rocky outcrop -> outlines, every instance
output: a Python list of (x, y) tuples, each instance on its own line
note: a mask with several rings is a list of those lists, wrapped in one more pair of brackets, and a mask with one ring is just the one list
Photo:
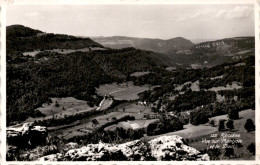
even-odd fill
[(181, 160), (179, 161), (186, 160), (209, 160), (209, 156), (206, 154), (204, 155), (200, 154), (200, 152), (194, 148), (187, 145), (183, 143), (183, 141), (182, 137), (175, 135), (171, 136), (163, 136), (152, 140), (148, 142), (150, 144), (151, 150), (151, 156), (155, 158), (157, 160)]
[(236, 53), (242, 50), (250, 50), (254, 49), (254, 37), (236, 37), (234, 38), (228, 38), (220, 40), (213, 41), (209, 41), (197, 44), (198, 45), (193, 46), (192, 51), (195, 53), (209, 53), (209, 51), (211, 55), (214, 54), (228, 56), (232, 56)]
[[(20, 154), (20, 157), (24, 160), (28, 160), (30, 161), (35, 160), (43, 156), (43, 155), (47, 155), (49, 156), (50, 154), (54, 154), (58, 152), (57, 147), (55, 145), (52, 145), (48, 146), (39, 146), (31, 150), (29, 150), (22, 154)], [(60, 155), (62, 155), (61, 153)]]
[(65, 145), (64, 151), (66, 152), (72, 149), (75, 149), (79, 147), (80, 146), (76, 143), (72, 142), (68, 143)]
[(117, 146), (112, 145), (110, 144), (101, 143), (97, 144), (90, 144), (86, 146), (82, 147), (78, 149), (69, 150), (64, 156), (65, 161), (66, 160), (79, 161), (99, 161), (118, 160), (126, 160), (126, 158), (124, 155)]
[[(61, 160), (72, 161), (104, 161), (113, 160), (117, 161), (122, 160), (134, 160), (138, 161), (151, 160), (177, 160), (175, 161), (184, 160), (205, 160), (203, 161), (209, 160), (209, 156), (206, 154), (202, 154), (197, 150), (189, 146), (184, 143), (182, 137), (175, 135), (171, 136), (162, 136), (152, 140), (146, 143), (140, 140), (137, 140), (121, 144), (109, 144), (100, 142), (99, 144), (89, 144), (80, 148), (68, 150), (65, 154), (53, 154), (39, 158), (38, 160), (45, 161), (57, 161)], [(72, 147), (78, 146), (74, 143), (66, 145), (69, 146), (74, 146)]]
[(53, 154), (42, 157), (37, 160), (38, 161), (62, 161), (63, 159), (62, 154), (58, 153), (57, 154)]
[(32, 126), (32, 123), (25, 123), (21, 125), (18, 125), (7, 128), (6, 134), (7, 132), (7, 143), (10, 145), (18, 146), (25, 145), (23, 146), (32, 145), (43, 144), (46, 142), (47, 134), (48, 136), (47, 128), (42, 126)]
[(143, 142), (139, 140), (134, 140), (136, 141), (133, 141), (125, 143), (118, 145), (118, 147), (122, 152), (125, 156), (126, 157), (130, 160), (139, 160), (141, 161), (149, 159), (150, 155), (148, 151), (149, 147)]

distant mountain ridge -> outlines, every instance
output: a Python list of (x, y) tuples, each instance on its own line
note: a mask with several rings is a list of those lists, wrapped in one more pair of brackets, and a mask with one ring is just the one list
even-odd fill
[(177, 52), (177, 51), (181, 51), (190, 49), (194, 44), (191, 41), (181, 37), (178, 37), (166, 40), (159, 39), (141, 38), (130, 37), (120, 36), (113, 36), (111, 37), (92, 37), (91, 39), (95, 40), (94, 41), (99, 43), (106, 47), (115, 48), (117, 49), (129, 47), (134, 47), (140, 49), (152, 51), (160, 53), (169, 54), (173, 54)]
[(240, 58), (244, 58), (254, 54), (254, 46), (255, 44), (254, 37), (238, 37), (228, 38), (210, 41), (204, 41), (195, 45), (191, 41), (181, 37), (173, 38), (168, 40), (145, 38), (140, 38), (121, 36), (113, 36), (111, 37), (92, 37), (93, 40), (105, 46), (106, 47), (119, 49), (129, 47), (133, 47), (138, 49), (147, 50), (159, 53), (157, 57), (161, 56), (160, 59), (162, 60), (166, 55), (169, 59), (163, 61), (169, 61), (168, 65), (181, 67), (184, 68), (188, 67), (197, 68), (210, 67), (215, 66), (227, 61)]
[(7, 50), (7, 54), (11, 51), (17, 51), (22, 52), (40, 50), (62, 49), (79, 49), (89, 47), (104, 47), (100, 44), (99, 44), (88, 38), (82, 38), (63, 34), (45, 33), (39, 30), (37, 30), (21, 25), (12, 25), (7, 27), (6, 26)]
[(198, 44), (193, 45), (193, 47), (188, 51), (183, 51), (169, 57), (177, 63), (179, 63), (196, 69), (197, 68), (210, 67), (218, 65), (228, 61), (232, 61), (233, 60), (246, 58), (249, 56), (254, 56), (255, 52), (254, 50), (255, 48), (255, 38), (253, 37), (236, 37), (232, 38), (227, 38), (219, 40), (203, 42)]
[(92, 47), (111, 49), (119, 49), (131, 47), (138, 49), (154, 52), (155, 53), (148, 53), (152, 58), (156, 58), (160, 62), (168, 66), (172, 66), (184, 68), (190, 67), (197, 68), (210, 67), (221, 64), (226, 61), (238, 58), (243, 58), (254, 54), (254, 46), (255, 44), (254, 37), (238, 37), (221, 39), (219, 40), (202, 42), (198, 44), (194, 44), (189, 40), (182, 37), (178, 37), (166, 40), (161, 39), (141, 38), (121, 36), (103, 37), (91, 37), (91, 39), (86, 37), (78, 37), (62, 34), (44, 33), (44, 32), (20, 25), (7, 26), (7, 56), (13, 52), (31, 52), (36, 50), (41, 51), (57, 49), (61, 51), (64, 49), (71, 49), (73, 50), (89, 48), (90, 51)]
[(193, 52), (208, 53), (217, 53), (222, 54), (220, 53), (225, 53), (225, 55), (235, 53), (239, 51), (245, 50), (249, 50), (254, 49), (255, 38), (253, 37), (236, 37), (232, 38), (227, 38), (219, 40), (213, 41), (209, 41), (200, 43), (193, 46), (192, 50)]

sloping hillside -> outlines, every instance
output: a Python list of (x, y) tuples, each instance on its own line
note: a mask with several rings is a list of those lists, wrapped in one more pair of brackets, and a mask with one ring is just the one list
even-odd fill
[(13, 26), (9, 26), (6, 28), (7, 40), (7, 56), (11, 53), (18, 52), (23, 52), (39, 50), (64, 49), (79, 49), (89, 47), (104, 47), (88, 38), (80, 38), (68, 35), (61, 34), (45, 33), (41, 31), (32, 29), (31, 28), (20, 25), (11, 25)]
[(125, 48), (127, 49), (115, 50), (101, 50), (85, 52), (75, 52), (67, 54), (62, 54), (51, 52), (42, 52), (33, 57), (20, 54), (13, 57), (11, 56), (7, 56), (7, 122), (18, 121), (24, 120), (29, 116), (34, 117), (43, 115), (38, 111), (33, 111), (44, 103), (48, 101), (50, 97), (74, 97), (78, 99), (86, 100), (90, 106), (98, 105), (102, 98), (95, 93), (95, 88), (102, 84), (126, 81), (131, 73), (142, 71), (152, 71), (165, 70), (162, 64), (148, 52), (131, 48)]
[(156, 52), (168, 54), (172, 54), (178, 52), (176, 51), (181, 51), (190, 49), (193, 45), (194, 44), (190, 41), (184, 38), (180, 37), (174, 38), (167, 40), (158, 39), (142, 38), (127, 37), (121, 36), (116, 36), (112, 37), (101, 37), (91, 38), (95, 41), (107, 47), (114, 48), (118, 49), (128, 47), (134, 47), (140, 49)]
[(214, 55), (233, 56), (237, 54), (243, 54), (254, 51), (255, 40), (254, 37), (237, 37), (233, 38), (228, 38), (220, 40), (212, 41), (208, 42), (204, 42), (196, 45), (192, 48), (193, 53), (212, 55)]
[(199, 68), (210, 67), (211, 67), (222, 64), (229, 61), (246, 58), (250, 56), (254, 56), (255, 41), (254, 37), (237, 37), (233, 38), (228, 38), (220, 40), (205, 42), (198, 44), (194, 45), (189, 51), (180, 51), (169, 57), (176, 63), (178, 63), (184, 66), (188, 66), (195, 69)]
[(206, 67), (212, 67), (234, 59), (240, 59), (245, 58), (249, 56), (254, 55), (254, 47), (255, 43), (254, 41), (254, 37), (242, 37), (228, 38), (220, 40), (204, 42), (198, 44), (194, 44), (190, 41), (181, 37), (179, 37), (167, 40), (156, 39), (140, 38), (118, 36), (112, 37), (97, 37), (92, 39), (101, 44), (107, 47), (114, 48), (118, 49), (128, 47), (134, 47), (140, 49), (152, 51), (158, 53), (154, 53), (155, 57), (169, 66), (173, 66), (183, 68), (194, 68), (194, 69)]

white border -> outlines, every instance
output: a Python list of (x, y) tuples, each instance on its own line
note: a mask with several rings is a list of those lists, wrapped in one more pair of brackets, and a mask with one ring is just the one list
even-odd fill
[[(260, 44), (259, 40), (260, 36), (259, 30), (260, 26), (259, 24), (260, 6), (260, 0), (0, 0), (0, 27), (1, 31), (0, 36), (1, 40), (0, 47), (1, 61), (0, 65), (1, 79), (0, 83), (1, 89), (0, 102), (1, 100), (0, 127), (1, 125), (0, 144), (0, 163), (3, 164), (23, 164), (21, 165), (28, 164), (76, 164), (80, 165), (87, 164), (96, 164), (94, 165), (105, 164), (107, 165), (112, 164), (140, 164), (144, 165), (153, 164), (177, 164), (175, 165), (182, 164), (260, 164), (260, 125), (260, 114), (259, 110), (260, 104), (260, 97), (259, 93), (260, 85), (260, 71), (259, 73), (260, 62), (259, 58), (260, 52)], [(35, 162), (28, 162), (6, 161), (6, 106), (6, 42), (5, 44), (6, 19), (5, 15), (6, 11), (6, 6), (15, 4), (16, 5), (31, 5), (35, 4), (48, 5), (52, 4), (53, 5), (77, 5), (81, 4), (90, 5), (113, 5), (117, 4), (124, 5), (141, 5), (145, 4), (154, 5), (179, 4), (255, 4), (255, 70), (256, 105), (255, 116), (256, 130), (255, 134), (256, 138), (255, 145), (256, 143), (256, 160), (248, 161), (236, 161), (232, 160), (228, 161), (207, 161), (209, 162), (201, 161), (190, 162), (188, 161), (183, 162), (175, 161), (162, 161), (164, 162), (156, 161), (149, 161), (143, 162), (139, 161), (131, 162), (117, 162), (113, 161), (99, 162)]]

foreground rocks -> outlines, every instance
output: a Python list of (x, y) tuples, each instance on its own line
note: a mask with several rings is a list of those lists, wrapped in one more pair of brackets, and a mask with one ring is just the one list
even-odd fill
[(20, 156), (23, 160), (27, 160), (31, 161), (39, 158), (43, 156), (41, 155), (48, 155), (53, 154), (58, 152), (57, 147), (55, 145), (52, 145), (48, 146), (39, 146), (22, 154), (20, 154)]
[[(105, 143), (93, 144), (89, 144), (80, 148), (68, 150), (65, 154), (58, 153), (45, 156), (38, 159), (40, 161), (62, 161), (60, 160), (67, 161), (104, 161), (113, 160), (117, 161), (130, 160), (142, 161), (147, 160), (173, 160), (180, 161), (184, 160), (205, 161), (209, 160), (209, 156), (206, 154), (201, 154), (199, 151), (192, 147), (187, 146), (183, 141), (182, 137), (174, 135), (172, 136), (163, 136), (152, 140), (147, 143), (137, 140), (121, 144), (109, 144)], [(67, 146), (71, 146), (74, 148), (78, 144), (72, 143)]]
[(21, 125), (11, 126), (13, 127), (8, 127), (6, 132), (7, 134), (7, 141), (8, 145), (11, 145), (21, 147), (21, 145), (24, 146), (29, 146), (34, 145), (45, 144), (46, 143), (46, 139), (48, 135), (47, 128), (42, 126), (32, 126), (32, 123), (25, 123)]
[(181, 160), (179, 161), (188, 160), (198, 160), (202, 161), (205, 160), (209, 160), (209, 156), (206, 154), (202, 155), (199, 151), (194, 148), (187, 145), (183, 143), (183, 138), (179, 136), (175, 135), (171, 136), (163, 136), (152, 140), (148, 142), (150, 144), (151, 150), (151, 156), (155, 158), (157, 159), (155, 160)]

